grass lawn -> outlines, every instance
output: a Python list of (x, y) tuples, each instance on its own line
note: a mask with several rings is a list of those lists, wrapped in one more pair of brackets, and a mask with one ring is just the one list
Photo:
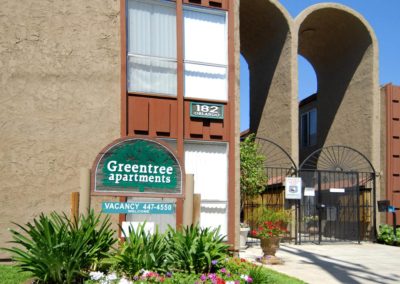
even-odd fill
[(23, 283), (28, 280), (31, 276), (31, 274), (26, 272), (22, 272), (16, 267), (12, 265), (0, 265), (0, 283), (3, 284), (18, 284)]
[(271, 282), (269, 283), (278, 284), (307, 284), (307, 283), (303, 281), (293, 277), (277, 272), (271, 269), (266, 268), (264, 268), (270, 272), (270, 278), (269, 278)]

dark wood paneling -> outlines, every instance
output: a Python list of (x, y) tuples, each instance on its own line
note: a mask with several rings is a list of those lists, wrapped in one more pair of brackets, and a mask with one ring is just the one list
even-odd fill
[(183, 3), (186, 4), (197, 5), (205, 7), (217, 8), (227, 10), (228, 8), (228, 0), (183, 0)]
[(226, 124), (227, 119), (228, 121), (229, 113), (228, 107), (225, 103), (224, 108), (224, 114), (225, 118), (222, 120), (211, 119), (195, 118), (190, 117), (190, 101), (186, 100), (185, 103), (185, 139), (196, 139), (216, 141), (228, 141), (228, 132), (229, 130)]
[(130, 95), (128, 99), (128, 131), (130, 135), (148, 135), (152, 137), (160, 137), (177, 138), (177, 103), (176, 99), (164, 98), (159, 98), (140, 96)]
[(134, 133), (138, 131), (143, 131), (148, 132), (145, 134), (148, 134), (149, 130), (149, 102), (146, 98), (136, 97), (130, 97), (129, 100), (129, 125), (132, 125), (132, 129), (130, 126), (129, 129), (130, 133)]
[(155, 101), (154, 104), (154, 110), (152, 113), (154, 124), (154, 128), (158, 131), (156, 132), (170, 133), (171, 131), (171, 104), (166, 104), (161, 101)]
[[(390, 84), (385, 86), (386, 102), (386, 128), (387, 132), (386, 137), (387, 138), (386, 145), (386, 194), (387, 194), (386, 198), (389, 199), (391, 204), (395, 206), (399, 206), (398, 199), (400, 196), (400, 192), (396, 192), (400, 189), (400, 87)], [(392, 224), (392, 218), (391, 214), (388, 214), (388, 223)], [(400, 218), (400, 212), (397, 212), (397, 218)]]

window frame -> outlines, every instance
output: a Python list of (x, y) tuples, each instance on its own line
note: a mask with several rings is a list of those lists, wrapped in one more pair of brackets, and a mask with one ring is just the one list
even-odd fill
[[(313, 108), (309, 110), (300, 114), (300, 124), (301, 122), (300, 129), (300, 135), (301, 147), (304, 148), (314, 146), (317, 144), (317, 136), (318, 130), (317, 125), (318, 127), (317, 113), (317, 108)], [(315, 139), (316, 140), (312, 141), (311, 136), (311, 130), (312, 126), (311, 115), (314, 111), (315, 115)], [(306, 128), (305, 128), (304, 124), (304, 120), (307, 123)], [(305, 116), (305, 120), (303, 119)]]
[[(184, 4), (182, 10), (183, 19), (182, 24), (183, 40), (182, 44), (183, 58), (183, 70), (184, 98), (188, 100), (202, 100), (206, 101), (227, 102), (229, 99), (229, 91), (228, 89), (229, 85), (228, 81), (229, 77), (229, 39), (228, 35), (229, 31), (229, 16), (228, 11), (220, 9)], [(201, 61), (193, 60), (185, 60), (185, 48), (186, 48), (184, 36), (185, 34), (185, 10), (193, 11), (201, 13), (210, 14), (221, 16), (223, 15), (225, 19), (224, 28), (224, 40), (225, 44), (224, 49), (225, 49), (224, 56), (225, 56), (224, 60), (225, 64), (205, 62)], [(224, 98), (220, 98), (216, 99), (191, 96), (186, 94), (185, 77), (185, 64), (207, 67), (224, 68), (225, 70), (225, 80), (224, 87), (225, 91)]]
[[(176, 98), (178, 95), (178, 45), (177, 39), (178, 37), (178, 30), (176, 24), (175, 27), (175, 54), (174, 58), (142, 54), (129, 52), (129, 35), (130, 31), (129, 24), (129, 2), (133, 1), (142, 3), (174, 8), (175, 14), (175, 23), (177, 22), (177, 5), (175, 1), (167, 0), (125, 0), (126, 6), (125, 16), (126, 32), (126, 89), (128, 94), (148, 95), (153, 96), (165, 97), (170, 98)], [(176, 81), (175, 94), (158, 92), (152, 92), (132, 90), (129, 89), (129, 66), (130, 66), (129, 62), (131, 58), (134, 59), (142, 59), (164, 63), (175, 63), (175, 79)]]

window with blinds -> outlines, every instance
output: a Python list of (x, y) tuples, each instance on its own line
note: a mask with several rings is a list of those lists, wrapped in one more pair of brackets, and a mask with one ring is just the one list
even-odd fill
[(150, 93), (161, 94), (172, 96), (176, 96), (177, 92), (177, 64), (176, 31), (176, 3), (166, 1), (138, 0), (129, 0), (127, 12), (127, 75), (128, 92)]
[(227, 101), (227, 74), (228, 70), (227, 65), (227, 23), (225, 11), (215, 10), (203, 8), (184, 6), (184, 93), (185, 97), (200, 99), (219, 100)]

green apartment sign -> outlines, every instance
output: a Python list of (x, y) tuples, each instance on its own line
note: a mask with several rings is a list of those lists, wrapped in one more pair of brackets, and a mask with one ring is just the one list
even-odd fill
[(111, 193), (115, 195), (143, 194), (172, 195), (182, 194), (182, 178), (181, 165), (175, 156), (167, 147), (155, 140), (134, 138), (127, 138), (118, 141), (109, 147), (98, 157), (95, 170), (94, 193)]

